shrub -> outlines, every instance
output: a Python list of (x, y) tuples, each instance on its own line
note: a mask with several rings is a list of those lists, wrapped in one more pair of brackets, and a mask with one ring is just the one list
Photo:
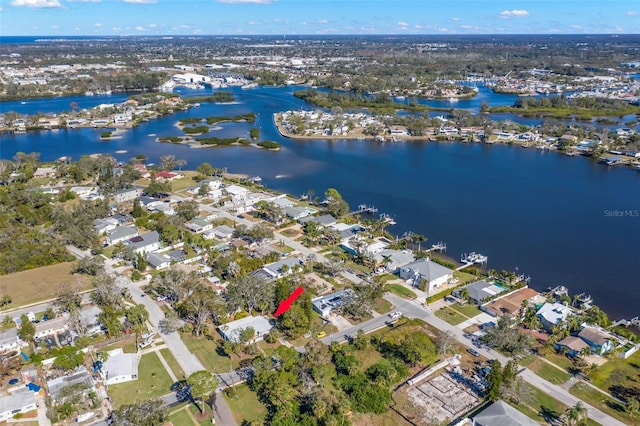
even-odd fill
[(263, 141), (261, 142), (260, 142), (256, 145), (263, 147), (267, 149), (275, 149), (280, 148), (280, 144), (276, 143), (278, 142), (268, 141)]

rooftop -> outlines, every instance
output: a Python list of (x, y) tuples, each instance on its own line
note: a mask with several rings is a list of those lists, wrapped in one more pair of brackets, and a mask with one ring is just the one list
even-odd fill
[(520, 412), (502, 400), (498, 400), (473, 417), (474, 424), (477, 426), (539, 426), (539, 423)]
[(269, 332), (273, 327), (270, 321), (264, 316), (250, 316), (224, 324), (219, 327), (218, 328), (223, 335), (227, 340), (239, 342), (240, 336), (241, 331), (249, 327), (253, 328), (257, 336), (261, 336)]

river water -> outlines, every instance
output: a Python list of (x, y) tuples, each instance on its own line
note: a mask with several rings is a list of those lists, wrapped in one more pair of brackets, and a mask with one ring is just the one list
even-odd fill
[[(336, 187), (351, 205), (371, 204), (394, 217), (398, 223), (388, 229), (397, 236), (408, 230), (429, 236), (428, 244), (443, 241), (447, 243), (449, 255), (457, 259), (460, 253), (474, 251), (488, 255), (490, 268), (515, 270), (532, 276), (532, 287), (540, 290), (563, 283), (574, 293), (585, 291), (613, 318), (629, 318), (640, 314), (640, 173), (626, 168), (609, 168), (580, 157), (567, 157), (557, 153), (498, 145), (410, 142), (396, 144), (365, 141), (292, 140), (281, 137), (274, 127), (272, 113), (286, 110), (311, 107), (292, 96), (295, 87), (260, 88), (250, 90), (234, 89), (238, 103), (222, 105), (208, 104), (143, 124), (124, 133), (121, 139), (100, 141), (101, 130), (87, 129), (50, 131), (0, 137), (0, 158), (12, 158), (16, 152), (40, 151), (42, 160), (49, 161), (65, 155), (77, 159), (84, 154), (109, 153), (122, 162), (142, 153), (155, 163), (163, 155), (172, 154), (187, 161), (192, 170), (205, 160), (215, 167), (228, 167), (229, 171), (261, 176), (266, 187), (296, 195), (312, 189), (320, 196), (329, 187)], [(262, 138), (277, 141), (283, 145), (281, 151), (273, 152), (252, 147), (226, 147), (194, 149), (185, 146), (155, 143), (156, 136), (181, 135), (174, 125), (182, 117), (230, 116), (255, 111)], [(24, 113), (69, 111), (71, 102), (77, 102), (80, 108), (124, 101), (124, 95), (58, 98), (2, 103), (0, 110)], [(514, 98), (493, 94), (482, 87), (479, 100), (459, 101), (456, 106), (477, 110), (482, 99), (493, 105), (510, 104)], [(248, 136), (252, 123), (226, 123), (209, 135), (221, 137)], [(195, 91), (181, 90), (182, 95), (201, 94)]]

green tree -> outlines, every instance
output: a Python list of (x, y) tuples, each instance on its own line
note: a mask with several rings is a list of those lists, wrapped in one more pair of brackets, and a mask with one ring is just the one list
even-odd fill
[(197, 167), (196, 171), (205, 178), (208, 177), (212, 176), (214, 173), (214, 168), (209, 163), (205, 162), (204, 162)]
[(56, 357), (53, 363), (54, 367), (64, 370), (74, 370), (84, 362), (84, 354), (80, 351), (74, 346), (65, 346), (59, 349), (58, 349)]
[(189, 221), (198, 216), (199, 212), (199, 206), (197, 202), (190, 200), (186, 200), (188, 201), (184, 201), (177, 206), (175, 210), (177, 215), (185, 221)]
[(586, 408), (580, 400), (575, 405), (567, 409), (566, 413), (567, 423), (570, 426), (578, 425), (582, 423), (586, 419), (588, 412)]
[(28, 342), (33, 342), (36, 330), (35, 331), (35, 326), (28, 318), (26, 314), (22, 314), (20, 318), (21, 319), (20, 328), (18, 331), (18, 335), (23, 341)]
[[(187, 382), (191, 387), (191, 394), (195, 400), (200, 399), (201, 403), (204, 404), (204, 398), (214, 393), (220, 382), (217, 376), (206, 370), (198, 371), (193, 373), (187, 378)], [(200, 412), (203, 412), (203, 406), (198, 405)]]
[(493, 401), (500, 399), (501, 395), (501, 386), (503, 382), (503, 372), (501, 364), (498, 360), (492, 360), (490, 364), (490, 371), (487, 378), (487, 390), (486, 394), (488, 400)]
[(166, 420), (167, 416), (167, 407), (162, 400), (145, 400), (123, 405), (113, 412), (114, 424), (125, 426), (155, 426), (163, 424)]

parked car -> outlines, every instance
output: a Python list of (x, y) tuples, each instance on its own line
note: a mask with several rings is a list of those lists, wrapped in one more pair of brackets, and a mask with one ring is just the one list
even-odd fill
[(480, 355), (475, 349), (471, 348), (467, 349), (468, 352), (475, 357), (479, 357)]
[(319, 339), (326, 337), (326, 333), (325, 331), (321, 331), (319, 332), (314, 336)]
[(402, 315), (402, 313), (398, 311), (397, 311), (390, 313), (388, 316), (393, 320), (400, 318)]

